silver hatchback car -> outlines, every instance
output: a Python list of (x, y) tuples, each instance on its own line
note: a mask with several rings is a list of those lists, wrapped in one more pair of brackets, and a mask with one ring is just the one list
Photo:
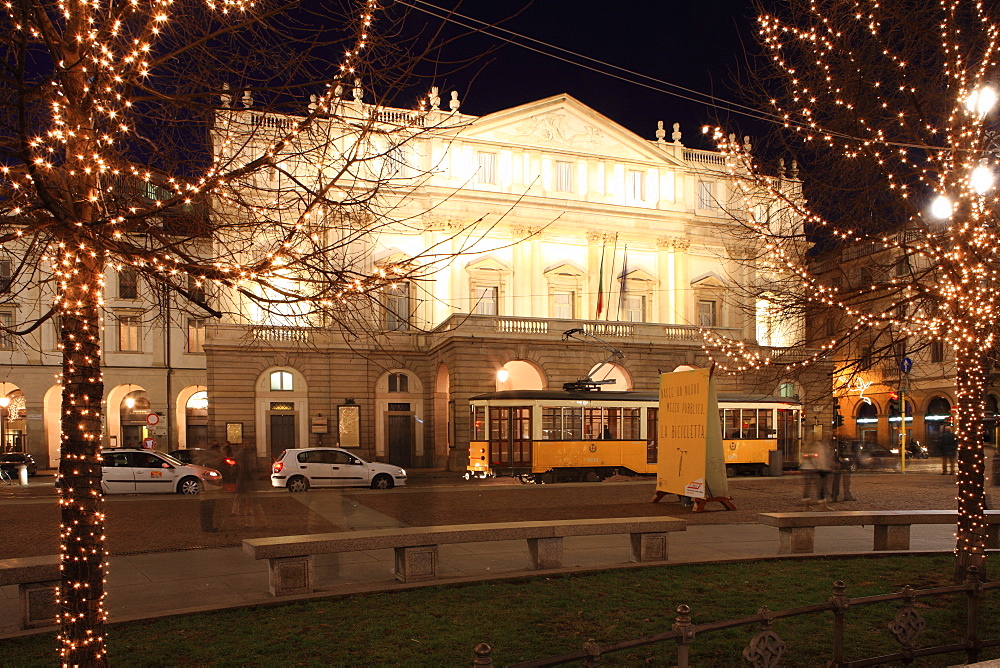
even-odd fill
[(406, 471), (400, 467), (384, 463), (368, 462), (341, 448), (316, 447), (300, 449), (289, 449), (282, 452), (272, 465), (271, 484), (275, 487), (284, 487), (293, 492), (301, 492), (313, 487), (367, 486), (376, 489), (390, 489), (398, 485), (406, 485)]

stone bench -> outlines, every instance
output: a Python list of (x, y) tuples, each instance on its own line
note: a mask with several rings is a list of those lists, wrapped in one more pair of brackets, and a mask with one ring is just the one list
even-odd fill
[(20, 626), (21, 630), (55, 626), (56, 612), (56, 588), (61, 580), (60, 558), (57, 554), (48, 556), (28, 557), (0, 560), (0, 586), (17, 585), (20, 615)]
[(529, 557), (528, 568), (534, 570), (562, 568), (563, 538), (569, 536), (629, 534), (631, 539), (631, 560), (635, 562), (665, 561), (667, 557), (667, 533), (686, 530), (686, 521), (672, 518), (614, 518), (616, 519), (541, 521), (400, 528), (248, 539), (243, 541), (243, 550), (256, 559), (267, 559), (269, 563), (269, 590), (274, 597), (313, 592), (313, 555), (391, 548), (395, 550), (394, 577), (405, 583), (429, 581), (438, 579), (438, 545), (521, 539), (526, 539)]
[[(910, 527), (914, 524), (957, 524), (957, 510), (898, 510), (893, 511), (854, 511), (763, 513), (758, 515), (758, 523), (779, 528), (779, 554), (801, 554), (814, 552), (815, 527), (820, 526), (865, 526), (870, 525), (874, 527), (874, 551), (908, 550), (910, 546)], [(986, 539), (987, 547), (1000, 547), (997, 530), (1000, 523), (1000, 511), (987, 511), (988, 529)]]

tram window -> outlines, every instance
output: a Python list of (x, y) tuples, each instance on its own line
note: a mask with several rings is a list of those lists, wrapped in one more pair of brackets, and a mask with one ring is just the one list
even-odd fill
[(754, 439), (758, 438), (757, 419), (757, 409), (742, 409), (742, 423), (741, 428), (743, 439)]
[(760, 409), (758, 412), (758, 430), (759, 434), (758, 438), (775, 438), (775, 433), (773, 421), (773, 409)]
[(616, 440), (621, 438), (621, 415), (622, 409), (618, 408), (608, 408), (604, 410), (604, 417), (602, 429), (602, 438), (609, 440)]
[(568, 440), (580, 440), (583, 436), (583, 408), (563, 408), (563, 428), (565, 436)]
[(722, 425), (724, 438), (733, 439), (737, 439), (742, 437), (739, 423), (740, 413), (739, 409), (724, 409), (723, 423)]
[(604, 421), (603, 420), (603, 411), (599, 408), (586, 408), (584, 411), (584, 438), (589, 439), (600, 439), (603, 432)]
[(640, 437), (640, 408), (622, 408), (622, 425), (621, 438), (628, 440), (638, 440)]
[(486, 408), (482, 406), (471, 406), (472, 434), (472, 440), (479, 441), (486, 440)]
[(542, 407), (542, 436), (543, 440), (562, 440), (562, 409), (558, 407)]

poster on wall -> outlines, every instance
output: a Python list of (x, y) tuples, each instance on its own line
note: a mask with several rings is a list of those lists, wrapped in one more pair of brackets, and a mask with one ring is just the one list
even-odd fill
[(709, 368), (661, 374), (658, 419), (658, 447), (657, 492), (675, 494), (696, 499), (728, 496), (728, 482), (726, 476), (717, 398), (714, 383)]
[(338, 426), (339, 446), (346, 448), (356, 448), (360, 447), (360, 409), (359, 405), (350, 404), (338, 406)]

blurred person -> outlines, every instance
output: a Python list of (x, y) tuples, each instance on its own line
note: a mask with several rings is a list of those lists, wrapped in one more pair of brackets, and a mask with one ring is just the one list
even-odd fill
[(833, 465), (831, 448), (819, 438), (810, 437), (803, 449), (801, 469), (805, 472), (804, 481), (803, 497), (801, 503), (808, 510), (815, 500), (820, 510), (832, 510), (827, 503), (826, 498), (830, 475)]
[(250, 443), (241, 443), (236, 449), (235, 455), (236, 467), (235, 497), (230, 515), (236, 516), (242, 526), (257, 526), (263, 524), (263, 512), (253, 493), (256, 476), (256, 454), (254, 445)]
[(949, 425), (944, 425), (942, 431), (939, 442), (939, 447), (942, 458), (942, 475), (956, 474), (956, 460), (957, 440)]
[(835, 455), (833, 463), (831, 501), (835, 502), (839, 500), (848, 501), (855, 501), (851, 489), (851, 478), (852, 470), (856, 467), (857, 457), (857, 444), (853, 441), (848, 441), (845, 448), (841, 449), (838, 445), (835, 449)]

